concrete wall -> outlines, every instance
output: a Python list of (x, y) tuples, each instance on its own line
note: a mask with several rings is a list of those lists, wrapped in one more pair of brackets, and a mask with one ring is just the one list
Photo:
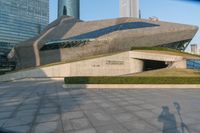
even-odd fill
[(183, 60), (175, 62), (173, 62), (171, 67), (169, 68), (181, 68), (186, 69), (187, 68), (187, 64), (185, 59), (183, 59)]
[[(134, 60), (130, 64), (129, 52), (124, 52), (124, 53), (108, 56), (92, 59), (75, 62), (57, 65), (41, 68), (37, 68), (29, 70), (21, 71), (0, 76), (0, 81), (6, 81), (18, 79), (27, 78), (47, 78), (45, 77), (56, 78), (70, 76), (111, 76), (122, 75), (130, 73), (132, 71), (140, 71), (140, 69), (141, 65), (136, 65), (138, 64), (137, 60), (132, 59), (130, 60)], [(135, 62), (135, 67), (130, 67), (134, 65)]]
[(133, 72), (141, 72), (143, 67), (142, 62), (141, 60), (135, 59), (130, 58), (129, 53), (130, 52), (123, 52), (123, 53), (105, 57), (94, 59), (88, 60), (72, 63), (70, 65), (70, 76), (113, 76), (129, 74)]
[(141, 52), (130, 51), (128, 52), (124, 52), (117, 54), (91, 59), (83, 60), (75, 62), (63, 64), (40, 68), (36, 68), (34, 69), (21, 71), (0, 76), (0, 81), (7, 81), (26, 78), (62, 78), (68, 76), (114, 76), (125, 75), (134, 73), (138, 73), (143, 71), (144, 64), (143, 60), (155, 60), (167, 62), (173, 62), (172, 66), (178, 68), (183, 68), (184, 64), (183, 58), (179, 56), (166, 55), (162, 54), (149, 53)]

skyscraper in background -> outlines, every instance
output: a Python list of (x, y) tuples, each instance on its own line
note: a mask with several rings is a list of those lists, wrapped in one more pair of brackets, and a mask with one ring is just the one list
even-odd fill
[(7, 55), (10, 51), (13, 46), (19, 43), (35, 36), (39, 34), (45, 27), (48, 24), (49, 20), (49, 0), (0, 0), (0, 70), (3, 63), (7, 62)]
[(196, 44), (191, 44), (191, 53), (194, 54), (198, 54), (198, 45)]
[(58, 0), (58, 17), (60, 17), (64, 15), (72, 16), (78, 19), (80, 18), (80, 0)]
[(16, 44), (22, 41), (26, 40), (39, 34), (49, 22), (49, 0), (0, 0), (0, 45), (3, 44)]
[(120, 17), (130, 17), (139, 18), (140, 16), (139, 1), (140, 0), (120, 0)]

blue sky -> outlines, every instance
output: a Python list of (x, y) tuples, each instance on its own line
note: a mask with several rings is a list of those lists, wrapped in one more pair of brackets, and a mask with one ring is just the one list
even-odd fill
[[(140, 0), (140, 7), (142, 15), (142, 18), (148, 18), (154, 16), (158, 17), (161, 21), (165, 21), (181, 23), (188, 24), (196, 25), (200, 27), (200, 14), (199, 16), (200, 10), (200, 4), (199, 4), (195, 2), (187, 2), (179, 0)], [(119, 0), (80, 0), (81, 2), (81, 10), (80, 8), (81, 15), (81, 19), (86, 21), (89, 20), (97, 20), (102, 19), (115, 18), (119, 17)], [(57, 0), (50, 0), (50, 22), (56, 19), (57, 17)], [(193, 40), (192, 43), (198, 43), (200, 47), (200, 32), (198, 32), (198, 33)]]

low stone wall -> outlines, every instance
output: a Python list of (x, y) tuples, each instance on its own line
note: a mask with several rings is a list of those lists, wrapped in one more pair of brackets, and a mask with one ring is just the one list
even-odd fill
[[(20, 71), (0, 76), (0, 81), (8, 81), (27, 78), (63, 78), (69, 76), (117, 76), (130, 74), (134, 73), (138, 73), (143, 71), (144, 64), (143, 59), (157, 60), (162, 61), (180, 62), (182, 58), (183, 57), (167, 55), (150, 53), (139, 52), (129, 51), (127, 52), (123, 52), (118, 54), (107, 56), (91, 59), (84, 60), (80, 61), (57, 65), (40, 68), (37, 68), (29, 70)], [(178, 64), (174, 63), (173, 66), (180, 67), (182, 67), (179, 62)]]
[(129, 52), (124, 52), (122, 53), (98, 58), (85, 60), (69, 63), (57, 65), (41, 68), (36, 68), (34, 69), (21, 71), (0, 76), (0, 81), (7, 81), (19, 79), (28, 78), (60, 78), (68, 76), (114, 76), (128, 74), (132, 72), (141, 72), (142, 70), (142, 61), (135, 59), (130, 59), (129, 56)]

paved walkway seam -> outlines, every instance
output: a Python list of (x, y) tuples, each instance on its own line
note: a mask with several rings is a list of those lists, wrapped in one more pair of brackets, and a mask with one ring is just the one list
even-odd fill
[(76, 88), (83, 89), (105, 89), (103, 88), (112, 89), (189, 89), (187, 88), (194, 89), (200, 89), (200, 84), (172, 84), (168, 85), (164, 84), (153, 84), (155, 85), (149, 84), (63, 84), (63, 88), (70, 89), (78, 89)]

